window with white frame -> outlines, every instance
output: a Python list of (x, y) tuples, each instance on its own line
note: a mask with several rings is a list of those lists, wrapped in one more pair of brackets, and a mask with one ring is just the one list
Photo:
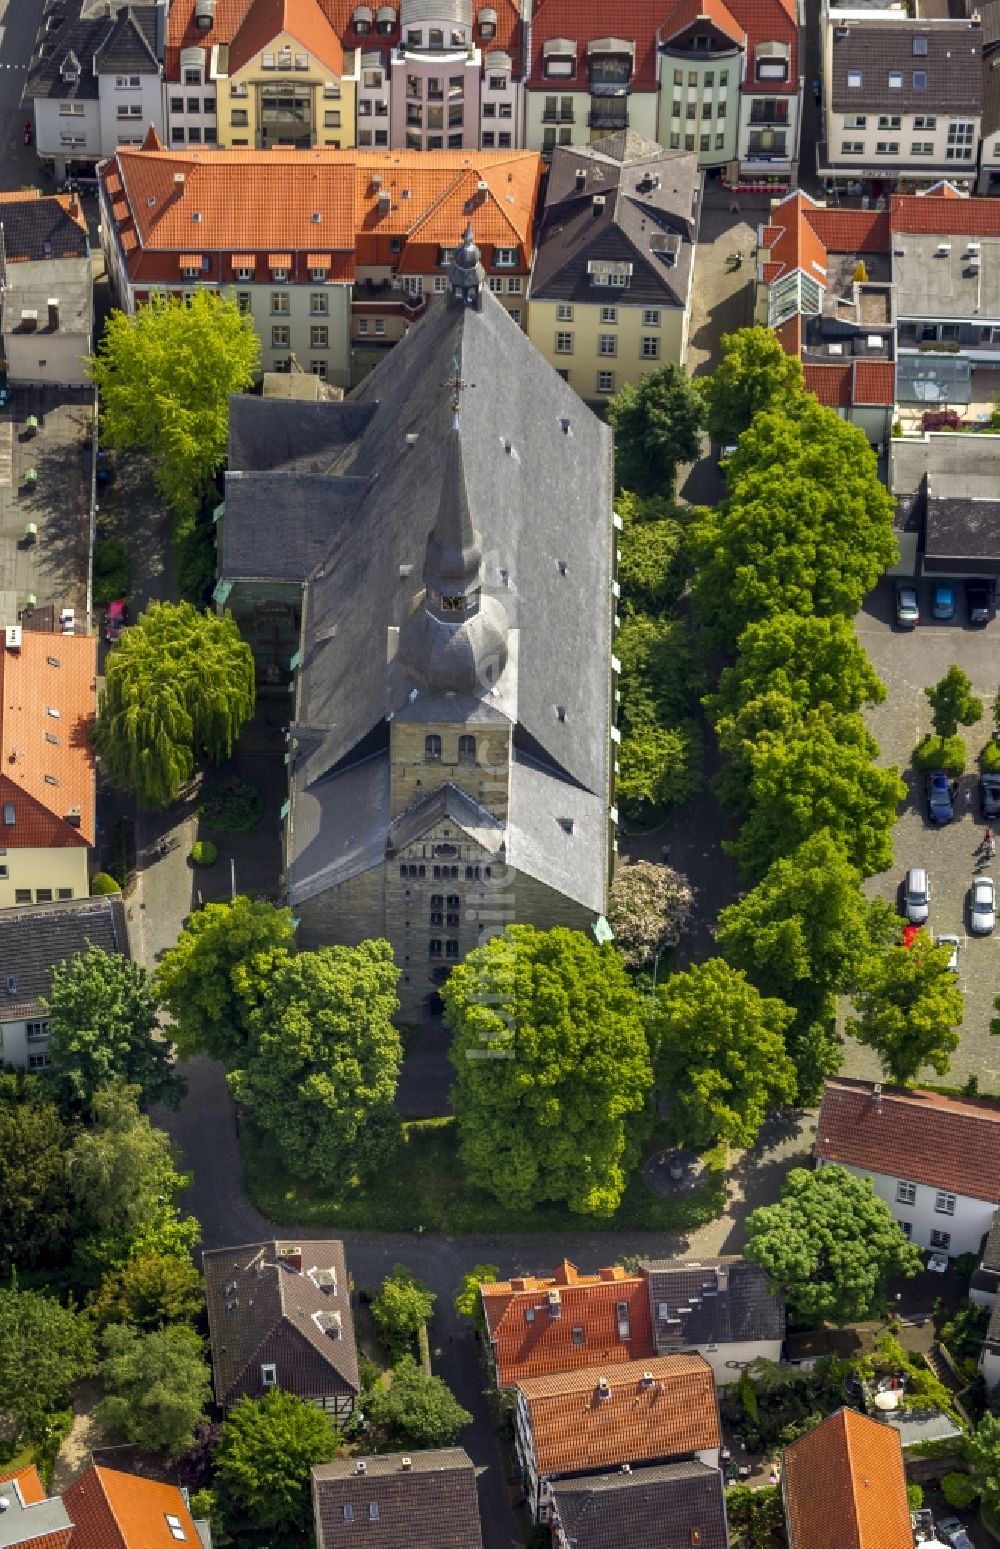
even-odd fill
[(521, 294), (523, 286), (523, 279), (518, 276), (508, 277), (507, 286), (507, 290), (509, 294)]
[(442, 294), (446, 292), (448, 288), (448, 280), (446, 276), (442, 275), (435, 275), (433, 278), (433, 289), (435, 294)]
[(902, 89), (903, 77), (901, 71), (890, 70), (888, 73), (887, 82), (888, 88), (892, 90)]
[(562, 354), (568, 354), (573, 352), (573, 334), (569, 332), (557, 331), (555, 335), (555, 353)]
[(517, 248), (495, 247), (493, 254), (493, 267), (497, 268), (506, 267), (515, 267), (517, 262)]
[(315, 267), (310, 270), (310, 277), (313, 282), (318, 283), (323, 283), (326, 279), (327, 271), (325, 267)]
[(421, 300), (423, 293), (423, 281), (422, 276), (406, 276), (402, 281), (404, 290), (412, 299)]
[(248, 266), (238, 266), (235, 271), (235, 276), (238, 281), (250, 281), (253, 277), (253, 268)]
[(273, 315), (283, 315), (289, 313), (289, 296), (287, 292), (283, 291), (272, 291), (270, 299), (270, 309)]
[(44, 1042), (50, 1038), (50, 1020), (43, 1020), (27, 1021), (26, 1026), (26, 1037), (28, 1042)]
[(932, 1229), (930, 1233), (930, 1246), (935, 1249), (939, 1249), (947, 1252), (950, 1248), (951, 1242), (951, 1233), (938, 1230)]
[(935, 131), (938, 123), (935, 115), (915, 115), (913, 121), (913, 125), (914, 131)]
[(139, 75), (129, 75), (127, 76), (116, 76), (115, 81), (115, 85), (116, 89), (138, 89), (141, 85), (141, 79)]
[(658, 359), (660, 354), (660, 341), (658, 337), (644, 336), (641, 339), (641, 355), (643, 359)]
[(37, 1070), (49, 1067), (52, 1062), (48, 1053), (29, 1053), (27, 1059), (28, 1070)]
[(59, 103), (59, 114), (62, 116), (83, 116), (85, 110), (83, 102), (69, 101), (64, 101)]
[(509, 317), (516, 323), (520, 325), (521, 321), (521, 312), (520, 308), (509, 308)]
[(489, 289), (495, 294), (502, 293), (504, 288), (504, 281), (502, 277), (492, 276), (488, 276), (488, 283)]
[(365, 317), (360, 317), (357, 321), (357, 330), (359, 335), (363, 336), (368, 334), (369, 328), (369, 320)]
[(374, 320), (375, 326), (374, 330), (376, 336), (384, 336), (385, 332), (385, 319), (381, 317), (376, 317)]
[(272, 348), (285, 348), (289, 346), (290, 338), (290, 331), (288, 325), (273, 325), (271, 331), (271, 342)]
[(287, 281), (288, 277), (288, 270), (283, 267), (274, 267), (271, 271), (271, 276), (274, 281), (279, 283)]
[(878, 141), (876, 147), (876, 153), (881, 156), (894, 156), (899, 154), (899, 141)]
[(916, 1195), (916, 1187), (915, 1183), (908, 1181), (898, 1181), (896, 1188), (896, 1201), (901, 1204), (912, 1205), (915, 1203)]
[(251, 295), (249, 292), (238, 292), (236, 297), (238, 310), (242, 315), (246, 315), (250, 313), (252, 308)]
[(934, 144), (932, 141), (924, 142), (916, 141), (918, 142), (911, 142), (910, 153), (914, 156), (930, 156), (934, 154)]
[(323, 379), (327, 377), (327, 361), (320, 359), (310, 361), (310, 370), (313, 375)]
[(659, 327), (661, 323), (661, 315), (659, 309), (644, 309), (642, 319), (643, 326), (652, 328)]
[(847, 85), (849, 89), (861, 89), (863, 82), (863, 75), (861, 70), (848, 70), (847, 77)]
[(946, 159), (953, 160), (967, 160), (972, 156), (974, 147), (974, 124), (970, 122), (954, 122), (949, 125), (946, 152)]
[(277, 1374), (276, 1365), (272, 1363), (266, 1363), (261, 1365), (261, 1384), (263, 1388), (274, 1388), (277, 1384)]
[(310, 329), (310, 347), (314, 349), (324, 349), (328, 347), (328, 327), (321, 325), (313, 325)]
[(900, 129), (901, 125), (901, 119), (900, 115), (880, 115), (878, 119), (878, 129), (881, 131), (891, 131)]
[(856, 114), (854, 115), (845, 115), (843, 123), (843, 129), (849, 130), (865, 129), (867, 124), (867, 116), (863, 114)]
[(612, 306), (604, 306), (601, 308), (600, 319), (602, 324), (609, 325), (613, 325), (617, 323), (617, 308)]
[(956, 1194), (945, 1191), (938, 1191), (936, 1194), (935, 1205), (935, 1212), (954, 1216), (956, 1203)]
[(329, 300), (327, 293), (323, 292), (310, 292), (310, 311), (312, 315), (327, 315), (329, 310), (328, 300)]
[(567, 322), (573, 321), (574, 310), (572, 304), (561, 303), (557, 305), (556, 315), (558, 321)]
[(864, 151), (864, 141), (843, 141), (841, 144), (841, 155), (861, 155)]
[(598, 340), (598, 351), (601, 356), (615, 356), (617, 352), (617, 339), (615, 335), (611, 334), (600, 334)]
[(615, 375), (613, 371), (602, 371), (597, 372), (597, 391), (602, 394), (613, 394), (615, 390)]

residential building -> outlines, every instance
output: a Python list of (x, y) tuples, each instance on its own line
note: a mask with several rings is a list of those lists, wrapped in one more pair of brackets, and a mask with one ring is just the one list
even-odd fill
[(980, 1359), (980, 1367), (987, 1392), (993, 1398), (1000, 1390), (1000, 1297), (994, 1301)]
[(977, 192), (986, 195), (1000, 193), (1000, 0), (982, 0), (977, 7), (981, 18), (982, 65), (983, 71), (982, 122)]
[(23, 98), (34, 105), (35, 143), (40, 159), (52, 161), (56, 178), (64, 178), (70, 169), (92, 174), (95, 165), (121, 145), (139, 145), (148, 127), (163, 132), (162, 60), (167, 3), (115, 6), (104, 0), (63, 0), (44, 6), (35, 47), (27, 72)]
[(756, 1359), (780, 1360), (785, 1328), (784, 1301), (771, 1293), (765, 1271), (737, 1256), (699, 1261), (649, 1261), (640, 1266), (648, 1286), (654, 1347), (658, 1356), (692, 1351), (701, 1355), (712, 1368), (717, 1386), (737, 1382), (743, 1369)]
[(842, 1408), (784, 1450), (781, 1474), (789, 1549), (904, 1549), (913, 1549), (914, 1537), (911, 1526), (900, 1438), (893, 1428), (848, 1408)]
[(925, 431), (894, 437), (891, 443), (889, 489), (896, 498), (895, 529), (901, 557), (893, 573), (903, 576), (923, 575), (933, 578), (1000, 576), (1000, 436), (987, 433), (973, 437), (954, 433)]
[(100, 168), (100, 197), (105, 258), (116, 301), (128, 313), (148, 299), (152, 288), (184, 295), (200, 284), (234, 297), (252, 320), (261, 343), (263, 371), (287, 369), (291, 359), (335, 385), (345, 388), (374, 365), (447, 286), (447, 265), (465, 223), (473, 224), (489, 286), (521, 325), (532, 256), (532, 230), (542, 168), (539, 156), (524, 152), (453, 152), (397, 153), (314, 151), (169, 151), (151, 135), (142, 151), (121, 151)]
[(1, 836), (0, 907), (89, 896), (88, 854), (95, 837), (95, 760), (89, 737), (96, 710), (97, 641), (93, 636), (52, 634), (23, 629), (13, 622), (6, 627), (0, 658), (0, 741), (3, 747), (3, 771), (0, 775)]
[[(478, 250), (469, 230), (449, 269), (450, 291), (344, 403), (308, 405), (249, 399), (235, 411), (240, 467), (254, 466), (260, 477), (227, 485), (216, 596), (257, 646), (261, 673), (295, 671), (284, 838), (285, 881), (303, 944), (354, 943), (375, 935), (391, 941), (400, 970), (401, 1014), (409, 1021), (440, 1012), (437, 990), (457, 960), (509, 921), (587, 929), (604, 913), (614, 826), (612, 644), (614, 617), (610, 433), (548, 366), (487, 288)], [(275, 658), (259, 622), (280, 613), (300, 637), (292, 659)], [(286, 512), (280, 556), (273, 541), (276, 497)]]
[(48, 1047), (50, 1027), (45, 1000), (50, 991), (51, 973), (54, 966), (85, 952), (91, 946), (126, 957), (130, 956), (125, 913), (120, 894), (0, 909), (0, 979), (4, 986), (0, 1003), (0, 1062), (19, 1069), (36, 1070), (49, 1065)]
[(695, 250), (700, 218), (702, 177), (695, 154), (669, 153), (629, 129), (594, 141), (592, 145), (554, 150), (529, 291), (529, 334), (537, 349), (585, 401), (600, 401), (664, 364), (682, 365), (686, 357)]
[(73, 1525), (61, 1498), (48, 1498), (34, 1464), (11, 1472), (0, 1472), (0, 1492), (5, 1503), (0, 1519), (0, 1547), (6, 1549), (70, 1549)]
[(596, 1275), (582, 1275), (566, 1259), (555, 1268), (551, 1277), (521, 1276), (502, 1282), (482, 1284), (481, 1294), (493, 1373), (498, 1387), (509, 1388), (522, 1378), (592, 1365), (596, 1362), (628, 1362), (654, 1353), (646, 1279), (641, 1274), (627, 1274), (620, 1265), (601, 1269)]
[(806, 387), (824, 404), (864, 431), (872, 445), (884, 456), (890, 439), (896, 392), (895, 313), (890, 251), (890, 221), (888, 213), (827, 207), (799, 191), (776, 202), (758, 230), (755, 321), (773, 328), (785, 351), (801, 359)]
[(532, 1521), (549, 1521), (553, 1489), (558, 1479), (644, 1463), (694, 1461), (717, 1468), (721, 1443), (715, 1387), (709, 1366), (699, 1355), (681, 1355), (602, 1365), (520, 1379), (515, 1392), (515, 1453)]
[(85, 360), (93, 350), (93, 287), (90, 249), (85, 220), (77, 196), (56, 195), (43, 198), (36, 189), (0, 195), (0, 329), (8, 379), (15, 384), (43, 383), (82, 387), (86, 382)]
[(978, 1254), (1000, 1199), (1000, 1109), (974, 1099), (948, 1097), (917, 1089), (898, 1089), (837, 1077), (825, 1083), (814, 1151), (819, 1165), (837, 1163), (857, 1176), (868, 1177), (907, 1237), (920, 1246), (955, 1257), (965, 1253)]
[(211, 1549), (211, 1534), (208, 1522), (192, 1519), (185, 1492), (175, 1485), (94, 1464), (64, 1491), (62, 1499), (74, 1525), (68, 1549), (174, 1549), (178, 1543), (189, 1543), (197, 1549)]
[(905, 5), (899, 0), (867, 5), (823, 6), (821, 23), (824, 134), (817, 146), (817, 176), (844, 191), (881, 196), (896, 189), (934, 183), (942, 177), (963, 178), (969, 187), (976, 176), (983, 115), (983, 48), (980, 15), (975, 10), (968, 19), (944, 15), (930, 4)]
[(276, 1387), (300, 1397), (342, 1420), (350, 1416), (360, 1387), (350, 1299), (350, 1285), (342, 1242), (336, 1240), (308, 1240), (291, 1242), (271, 1241), (206, 1251), (203, 1260), (216, 1403), (226, 1410), (244, 1396), (258, 1398)]
[(396, 1454), (341, 1458), (312, 1468), (312, 1501), (318, 1549), (354, 1549), (359, 1533), (373, 1549), (481, 1549), (482, 1542), (474, 1465), (463, 1449), (456, 1447), (413, 1452), (411, 1456)]
[(694, 1461), (647, 1467), (625, 1467), (614, 1472), (557, 1480), (551, 1496), (550, 1528), (555, 1549), (620, 1549), (624, 1545), (642, 1545), (644, 1549), (679, 1549), (694, 1545), (702, 1549), (728, 1549), (729, 1543), (722, 1473), (719, 1469)]
[(970, 1284), (970, 1301), (979, 1305), (993, 1306), (1000, 1295), (1000, 1210), (998, 1210), (986, 1241), (979, 1266), (974, 1272)]

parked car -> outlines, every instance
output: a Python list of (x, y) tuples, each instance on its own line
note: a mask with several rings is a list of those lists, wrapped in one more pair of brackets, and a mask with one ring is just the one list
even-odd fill
[(916, 586), (908, 582), (900, 582), (896, 584), (895, 599), (895, 613), (897, 626), (906, 629), (914, 628), (920, 621), (918, 594)]
[(951, 822), (954, 817), (954, 800), (957, 793), (957, 782), (950, 779), (945, 770), (933, 770), (928, 772), (925, 783), (929, 820), (933, 823), (944, 825)]
[(932, 615), (937, 620), (944, 621), (954, 619), (956, 612), (956, 589), (952, 583), (939, 582), (934, 584), (932, 594)]
[(994, 615), (994, 590), (992, 582), (984, 580), (967, 580), (966, 585), (966, 601), (970, 624), (986, 625)]
[(985, 773), (980, 776), (980, 786), (981, 808), (983, 816), (987, 818), (992, 818), (1000, 816), (1000, 773)]
[(973, 1544), (964, 1526), (957, 1517), (950, 1516), (938, 1519), (937, 1524), (937, 1531), (939, 1538), (955, 1549), (973, 1549)]
[(912, 924), (919, 925), (927, 921), (929, 914), (929, 907), (931, 892), (928, 874), (924, 868), (914, 867), (907, 871), (904, 882), (904, 910), (907, 918)]
[(111, 601), (108, 606), (105, 618), (105, 640), (110, 643), (116, 642), (120, 637), (122, 630), (128, 625), (128, 612), (126, 602), (122, 600)]
[(975, 876), (972, 882), (970, 892), (970, 912), (969, 929), (976, 934), (988, 934), (993, 931), (995, 924), (995, 885), (992, 878), (985, 876)]
[(937, 936), (936, 943), (939, 947), (947, 946), (950, 950), (950, 956), (946, 967), (954, 974), (958, 975), (961, 944), (958, 935), (943, 933)]

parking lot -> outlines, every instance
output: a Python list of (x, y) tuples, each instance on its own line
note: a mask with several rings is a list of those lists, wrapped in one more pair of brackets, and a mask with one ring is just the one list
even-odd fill
[[(992, 702), (1000, 686), (1000, 618), (981, 628), (971, 627), (966, 620), (962, 585), (958, 584), (958, 616), (951, 622), (930, 621), (930, 582), (920, 582), (921, 623), (912, 631), (895, 629), (893, 584), (885, 579), (868, 600), (857, 621), (858, 634), (887, 689), (887, 700), (868, 713), (868, 722), (881, 747), (882, 763), (898, 765), (909, 792), (894, 833), (895, 863), (893, 870), (871, 880), (868, 891), (897, 904), (902, 877), (909, 866), (925, 866), (931, 882), (930, 931), (958, 934), (961, 944), (959, 980), (967, 1001), (962, 1040), (947, 1077), (929, 1077), (959, 1085), (975, 1074), (982, 1090), (1000, 1094), (1000, 1039), (989, 1035), (993, 996), (1000, 990), (1000, 927), (992, 936), (971, 938), (968, 932), (968, 892), (985, 826), (978, 803), (978, 754), (992, 732)], [(938, 829), (927, 821), (922, 774), (912, 768), (913, 749), (931, 727), (930, 708), (922, 690), (939, 680), (954, 662), (968, 674), (984, 706), (984, 718), (974, 727), (961, 729), (968, 751), (966, 775), (961, 779), (954, 823)], [(878, 1076), (878, 1064), (871, 1052), (849, 1042), (845, 1071), (856, 1076)], [(1000, 867), (994, 862), (987, 872), (1000, 881)], [(966, 813), (966, 791), (972, 792), (971, 810)]]

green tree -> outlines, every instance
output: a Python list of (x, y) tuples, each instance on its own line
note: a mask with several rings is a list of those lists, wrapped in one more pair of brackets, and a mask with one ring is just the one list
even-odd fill
[(628, 383), (607, 403), (607, 420), (614, 430), (616, 487), (643, 496), (673, 496), (677, 466), (698, 457), (701, 447), (700, 435), (703, 419), (702, 402), (683, 368), (670, 363), (643, 376), (638, 384)]
[(426, 1375), (411, 1356), (404, 1356), (394, 1368), (390, 1385), (386, 1388), (379, 1384), (367, 1392), (364, 1402), (365, 1414), (381, 1445), (392, 1447), (436, 1448), (452, 1445), (461, 1430), (472, 1421), (472, 1415), (459, 1404), (441, 1378)]
[(481, 1335), (486, 1335), (485, 1318), (481, 1294), (481, 1286), (496, 1283), (500, 1277), (499, 1267), (493, 1264), (483, 1263), (476, 1265), (464, 1275), (453, 1297), (453, 1305), (456, 1313), (472, 1322)]
[(407, 1267), (401, 1264), (396, 1264), (391, 1275), (384, 1279), (381, 1292), (372, 1300), (371, 1311), (374, 1323), (383, 1341), (394, 1354), (412, 1351), (419, 1329), (431, 1319), (436, 1296), (425, 1283), (417, 1279)]
[(276, 962), (294, 950), (294, 924), (290, 910), (239, 894), (231, 903), (210, 903), (190, 916), (174, 947), (166, 950), (156, 972), (157, 988), (174, 1019), (177, 1053), (184, 1058), (202, 1052), (230, 1067), (239, 1064), (249, 1042), (251, 1013), (263, 1006)]
[(754, 325), (721, 337), (722, 361), (712, 374), (699, 380), (697, 384), (705, 406), (707, 431), (713, 441), (724, 446), (733, 445), (760, 413), (776, 411), (793, 414), (803, 405), (804, 375), (799, 358), (785, 353), (775, 333), (768, 327)]
[(896, 559), (893, 500), (878, 480), (876, 460), (864, 433), (807, 395), (794, 417), (772, 411), (758, 415), (726, 467), (730, 496), (720, 507), (696, 515), (687, 533), (698, 571), (694, 587), (695, 606), (707, 645), (731, 650), (747, 625), (778, 613), (854, 615), (886, 567)]
[(620, 865), (615, 875), (609, 896), (608, 919), (614, 932), (616, 949), (629, 967), (642, 967), (676, 944), (689, 926), (694, 899), (694, 891), (685, 875), (669, 867), (639, 860)]
[(144, 1333), (126, 1324), (111, 1324), (104, 1332), (102, 1343), (104, 1355), (99, 1369), (106, 1395), (97, 1408), (98, 1418), (109, 1433), (151, 1451), (165, 1449), (176, 1458), (191, 1445), (196, 1426), (211, 1397), (210, 1375), (200, 1337), (189, 1327), (178, 1324)]
[(469, 953), (442, 988), (447, 1024), (454, 1036), (449, 1056), (457, 1073), (453, 1096), (462, 1162), (469, 1182), (490, 1192), (510, 1209), (527, 1209), (545, 1200), (557, 1200), (582, 1213), (609, 1215), (617, 1208), (648, 1125), (646, 1098), (653, 1081), (641, 1003), (612, 947), (596, 945), (583, 934), (559, 928), (545, 932), (516, 924)]
[(706, 706), (724, 736), (724, 723), (738, 718), (747, 706), (764, 695), (777, 694), (791, 702), (799, 712), (828, 707), (832, 712), (847, 713), (885, 701), (885, 690), (859, 641), (851, 621), (839, 615), (825, 616), (779, 613), (749, 625), (738, 640), (736, 663), (722, 671), (717, 694), (707, 697)]
[(752, 1145), (771, 1107), (792, 1101), (796, 1092), (795, 1068), (785, 1052), (784, 1035), (795, 1013), (779, 999), (763, 997), (742, 973), (717, 957), (669, 977), (658, 989), (651, 1030), (658, 1088), (669, 1096), (677, 1127), (686, 1144), (701, 1148), (720, 1138), (743, 1148)]
[(112, 1083), (135, 1085), (144, 1104), (163, 1102), (176, 1109), (186, 1087), (173, 1071), (169, 1044), (156, 1035), (158, 1004), (151, 976), (142, 965), (91, 944), (85, 952), (52, 967), (46, 1004), (51, 1025), (49, 1049), (53, 1064), (45, 1076), (46, 1084), (67, 1111), (89, 1115), (96, 1091)]
[(753, 1487), (746, 1485), (738, 1485), (726, 1490), (726, 1512), (734, 1543), (745, 1549), (777, 1549), (785, 1544), (784, 1517), (780, 1488), (776, 1486)]
[(672, 503), (659, 496), (644, 500), (624, 490), (616, 497), (615, 506), (623, 525), (619, 541), (620, 557), (617, 574), (626, 610), (658, 614), (675, 601), (688, 577), (689, 568), (683, 528)]
[(894, 1275), (915, 1275), (923, 1268), (919, 1249), (907, 1241), (885, 1203), (876, 1195), (870, 1179), (857, 1177), (837, 1165), (827, 1165), (814, 1172), (797, 1167), (788, 1173), (778, 1203), (756, 1209), (747, 1217), (745, 1257), (767, 1271), (773, 1289), (784, 1294), (790, 1311), (799, 1322), (812, 1326), (827, 1319), (839, 1324), (868, 1319), (879, 1307), (887, 1280)]
[(670, 808), (683, 803), (696, 793), (701, 784), (703, 748), (697, 725), (690, 719), (668, 727), (649, 724), (624, 734), (619, 749), (619, 772), (616, 783), (617, 794), (625, 806), (634, 810), (647, 801), (651, 806)]
[(7, 1278), (12, 1267), (28, 1267), (59, 1260), (72, 1224), (66, 1177), (66, 1154), (70, 1132), (56, 1106), (46, 1098), (35, 1076), (0, 1075), (0, 1274)]
[(18, 1290), (14, 1281), (10, 1289), (0, 1290), (0, 1409), (7, 1423), (7, 1434), (16, 1445), (43, 1440), (55, 1415), (69, 1406), (73, 1384), (92, 1371), (94, 1358), (92, 1328), (87, 1318), (45, 1294)]
[(984, 708), (982, 700), (973, 694), (969, 676), (954, 663), (939, 682), (923, 691), (931, 705), (934, 730), (940, 738), (950, 738), (957, 735), (959, 725), (970, 726), (981, 720)]
[(966, 1458), (971, 1466), (984, 1503), (994, 1513), (1000, 1512), (1000, 1416), (988, 1413), (983, 1415), (974, 1435), (966, 1439), (965, 1448)]
[(338, 946), (276, 958), (263, 1005), (250, 1016), (252, 1035), (241, 1066), (228, 1077), (235, 1096), (252, 1110), (256, 1124), (273, 1135), (286, 1163), (298, 1176), (314, 1176), (328, 1183), (350, 1172), (369, 1170), (384, 1161), (398, 1139), (399, 1127), (393, 1104), (402, 1057), (401, 1037), (392, 1020), (398, 1006), (395, 991), (398, 974), (390, 945), (384, 941), (366, 941), (355, 947)]
[(804, 714), (787, 735), (763, 733), (749, 755), (748, 815), (739, 838), (732, 846), (749, 881), (758, 881), (777, 858), (788, 854), (813, 834), (825, 828), (865, 877), (887, 869), (892, 863), (892, 829), (906, 788), (895, 768), (879, 768), (874, 762), (879, 750), (859, 714), (832, 715), (820, 710)]
[(106, 1273), (99, 1290), (90, 1307), (91, 1314), (100, 1328), (112, 1323), (129, 1323), (142, 1330), (150, 1330), (167, 1324), (193, 1322), (204, 1309), (205, 1301), (202, 1278), (193, 1263), (180, 1257), (156, 1252), (145, 1252)]
[(980, 1493), (978, 1486), (968, 1473), (954, 1471), (943, 1475), (940, 1485), (941, 1493), (948, 1505), (961, 1510), (966, 1510), (973, 1506)]
[(192, 517), (213, 489), (216, 472), (223, 462), (227, 451), (229, 396), (251, 387), (259, 365), (260, 349), (251, 318), (240, 313), (235, 301), (198, 288), (189, 300), (158, 295), (130, 316), (114, 310), (107, 320), (98, 351), (88, 362), (91, 378), (99, 390), (106, 442), (121, 450), (139, 450), (151, 456), (159, 494), (177, 514)]
[(630, 614), (616, 635), (615, 652), (621, 663), (621, 724), (630, 733), (648, 725), (675, 723), (694, 709), (702, 682), (693, 660), (691, 633), (682, 619), (657, 619), (644, 614)]
[(948, 967), (951, 948), (935, 945), (923, 930), (908, 946), (892, 945), (870, 955), (861, 965), (854, 997), (857, 1017), (847, 1025), (857, 1040), (876, 1051), (886, 1076), (900, 1085), (912, 1084), (928, 1064), (940, 1076), (950, 1069), (950, 1056), (960, 1043), (959, 1027), (964, 1017), (964, 997)]
[(199, 762), (229, 757), (244, 725), (254, 713), (255, 673), (252, 653), (231, 617), (199, 612), (190, 603), (151, 603), (108, 655), (93, 742), (114, 781), (134, 790), (141, 806), (159, 809), (175, 799)]
[(867, 902), (861, 887), (861, 872), (849, 862), (841, 845), (824, 829), (807, 838), (788, 855), (774, 861), (756, 887), (720, 912), (716, 935), (721, 954), (735, 967), (742, 970), (763, 995), (780, 997), (793, 1007), (797, 1015), (787, 1034), (788, 1051), (796, 1064), (800, 1102), (815, 1102), (824, 1077), (840, 1068), (841, 1045), (834, 1026), (836, 997), (854, 987), (861, 964), (875, 946), (894, 939), (894, 914), (883, 901)]
[(274, 1530), (293, 1529), (298, 1544), (312, 1524), (311, 1489), (311, 1467), (333, 1459), (340, 1439), (330, 1418), (316, 1407), (290, 1393), (275, 1389), (258, 1401), (245, 1397), (236, 1402), (224, 1421), (214, 1461), (225, 1504), (235, 1506), (237, 1514), (251, 1524)]

